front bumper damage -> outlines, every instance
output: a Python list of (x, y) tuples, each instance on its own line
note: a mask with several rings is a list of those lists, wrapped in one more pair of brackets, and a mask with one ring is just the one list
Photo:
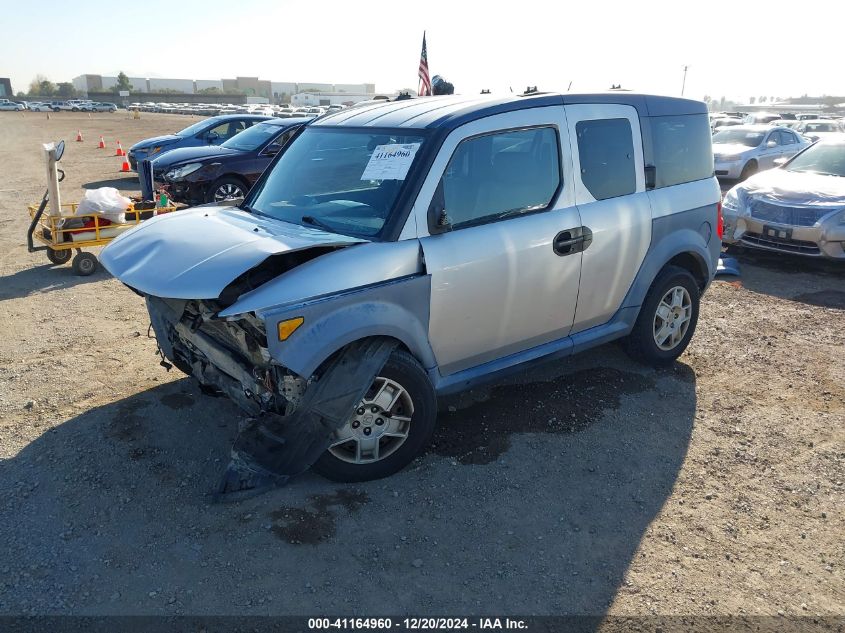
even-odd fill
[(249, 314), (235, 320), (218, 319), (216, 302), (193, 300), (172, 300), (147, 296), (146, 301), (161, 354), (181, 370), (197, 379), (205, 392), (224, 392), (253, 418), (239, 433), (232, 449), (230, 461), (215, 494), (215, 500), (240, 500), (284, 484), (292, 477), (307, 470), (329, 446), (333, 434), (344, 425), (397, 344), (395, 340), (382, 337), (363, 339), (349, 345), (327, 361), (308, 381), (271, 361), (262, 320)]

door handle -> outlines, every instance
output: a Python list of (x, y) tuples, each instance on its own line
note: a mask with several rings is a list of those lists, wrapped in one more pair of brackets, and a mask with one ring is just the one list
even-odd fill
[(562, 231), (557, 234), (553, 241), (553, 249), (556, 254), (560, 256), (565, 256), (586, 250), (592, 242), (592, 231), (588, 228), (583, 226)]

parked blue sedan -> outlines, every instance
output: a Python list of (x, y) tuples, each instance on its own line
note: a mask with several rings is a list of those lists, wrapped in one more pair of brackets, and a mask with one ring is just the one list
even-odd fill
[(135, 144), (128, 150), (127, 154), (131, 169), (137, 171), (138, 162), (176, 148), (194, 147), (210, 145), (219, 145), (256, 123), (271, 119), (271, 116), (242, 114), (216, 116), (202, 120), (174, 134), (159, 136), (146, 139)]

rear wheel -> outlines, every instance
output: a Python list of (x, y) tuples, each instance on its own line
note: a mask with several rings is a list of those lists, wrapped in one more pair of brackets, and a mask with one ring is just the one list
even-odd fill
[(758, 168), (756, 161), (752, 160), (747, 163), (743, 168), (740, 175), (740, 181), (743, 181), (753, 175), (757, 172)]
[(680, 356), (686, 348), (694, 333), (699, 313), (700, 293), (696, 280), (688, 270), (675, 266), (666, 266), (657, 277), (648, 292), (633, 329), (625, 341), (626, 350), (635, 359), (646, 364), (660, 366), (670, 364)]
[(49, 249), (45, 252), (50, 262), (56, 265), (62, 265), (68, 262), (72, 255), (72, 251), (69, 249), (65, 249), (57, 250)]
[(208, 198), (208, 202), (220, 202), (231, 199), (243, 198), (247, 191), (246, 185), (239, 179), (232, 177), (225, 177), (216, 181), (209, 190)]
[(409, 353), (400, 350), (393, 353), (346, 424), (335, 433), (332, 444), (312, 467), (314, 471), (333, 481), (346, 482), (366, 481), (386, 477), (402, 469), (421, 453), (433, 434), (436, 418), (436, 396), (425, 371)]

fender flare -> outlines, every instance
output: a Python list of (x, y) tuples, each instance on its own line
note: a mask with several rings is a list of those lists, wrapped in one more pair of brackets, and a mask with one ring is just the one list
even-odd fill
[(649, 250), (622, 304), (622, 308), (639, 307), (642, 303), (645, 296), (659, 272), (676, 256), (686, 254), (692, 255), (706, 274), (707, 281), (712, 280), (715, 273), (715, 268), (711, 261), (711, 255), (705, 236), (699, 231), (691, 229), (682, 229), (670, 232), (659, 239)]

